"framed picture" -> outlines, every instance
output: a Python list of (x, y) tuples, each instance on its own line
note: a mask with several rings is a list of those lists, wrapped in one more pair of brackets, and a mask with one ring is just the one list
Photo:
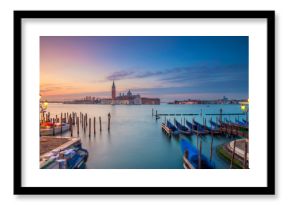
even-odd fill
[(14, 194), (275, 194), (275, 188), (275, 89), (274, 85), (275, 67), (274, 55), (275, 51), (275, 11), (14, 11)]

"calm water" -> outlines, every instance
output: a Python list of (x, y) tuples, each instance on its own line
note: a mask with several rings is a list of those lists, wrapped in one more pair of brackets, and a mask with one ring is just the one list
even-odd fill
[[(78, 116), (80, 112), (88, 114), (88, 118), (96, 117), (96, 135), (93, 134), (93, 124), (91, 137), (80, 128), (80, 136), (83, 147), (89, 151), (89, 158), (87, 164), (87, 168), (98, 169), (127, 169), (131, 168), (136, 169), (183, 169), (182, 162), (182, 155), (179, 143), (179, 139), (184, 136), (180, 135), (180, 138), (170, 137), (166, 136), (161, 130), (161, 123), (165, 120), (163, 115), (158, 121), (152, 115), (152, 108), (157, 109), (159, 113), (202, 113), (202, 115), (195, 116), (195, 120), (201, 122), (205, 116), (208, 122), (211, 119), (204, 114), (208, 113), (218, 113), (221, 107), (224, 113), (241, 113), (239, 105), (171, 105), (167, 104), (155, 105), (85, 105), (79, 104), (75, 105), (67, 104), (57, 104), (49, 103), (48, 110), (52, 116), (58, 115), (62, 112), (76, 112)], [(213, 160), (218, 168), (229, 168), (229, 164), (217, 156), (215, 149), (218, 145), (225, 143), (233, 139), (222, 136), (216, 136), (213, 142)], [(209, 158), (210, 155), (210, 148), (211, 136), (205, 136), (201, 138), (202, 140), (202, 153)], [(190, 137), (186, 137), (195, 147), (197, 142), (195, 134)], [(111, 114), (111, 128), (110, 133), (107, 128), (109, 111)], [(100, 115), (102, 119), (102, 132), (99, 131), (99, 123), (98, 118)], [(184, 117), (176, 116), (177, 120), (181, 121)], [(184, 118), (192, 121), (192, 116), (188, 116)], [(62, 136), (70, 136), (69, 131)], [(173, 116), (168, 117), (173, 123)], [(231, 116), (232, 121), (238, 116)], [(75, 126), (73, 134), (77, 134)], [(214, 115), (213, 119), (217, 118)]]

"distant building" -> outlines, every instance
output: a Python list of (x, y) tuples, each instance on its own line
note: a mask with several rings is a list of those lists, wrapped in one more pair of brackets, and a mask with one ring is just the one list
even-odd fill
[(142, 97), (138, 94), (134, 95), (131, 91), (130, 89), (127, 93), (128, 94), (122, 93), (120, 93), (119, 96), (116, 96), (116, 86), (114, 82), (115, 81), (113, 81), (111, 93), (112, 98), (110, 98), (100, 99), (100, 104), (104, 104), (121, 105), (132, 105), (151, 104), (160, 104), (160, 99), (158, 98), (140, 98)]
[(159, 105), (160, 103), (160, 99), (158, 98), (148, 98), (142, 97), (141, 100), (142, 104), (155, 104)]
[(108, 98), (104, 98), (100, 100), (100, 104), (112, 104), (112, 99)]
[(224, 95), (222, 100), (223, 104), (228, 104), (229, 102), (228, 98), (225, 96)]
[(119, 95), (120, 96), (116, 97), (116, 104), (134, 105), (140, 105), (142, 103), (141, 100), (141, 96), (139, 94), (135, 95), (132, 94), (131, 90), (129, 90), (126, 96), (124, 93)]
[(119, 95), (120, 96), (116, 97), (116, 87), (114, 82), (113, 80), (112, 91), (112, 98), (111, 103), (113, 104), (130, 105), (137, 105), (141, 104), (141, 99), (140, 95), (133, 95), (130, 89), (129, 91), (128, 91), (126, 96), (124, 93)]

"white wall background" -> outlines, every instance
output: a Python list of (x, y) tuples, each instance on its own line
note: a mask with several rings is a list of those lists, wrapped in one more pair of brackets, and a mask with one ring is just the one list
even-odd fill
[[(195, 203), (202, 204), (254, 204), (288, 204), (290, 200), (289, 187), (290, 182), (289, 172), (290, 168), (289, 161), (288, 152), (290, 144), (290, 134), (287, 132), (288, 128), (289, 105), (290, 99), (289, 93), (290, 83), (290, 65), (288, 59), (290, 55), (289, 49), (290, 43), (289, 39), (290, 35), (290, 28), (289, 24), (290, 16), (289, 7), (286, 0), (276, 1), (265, 0), (261, 1), (245, 0), (241, 1), (223, 0), (206, 0), (198, 1), (190, 0), (178, 1), (168, 0), (164, 1), (154, 0), (146, 0), (142, 1), (130, 0), (108, 0), (101, 2), (94, 0), (88, 0), (84, 1), (74, 0), (65, 1), (55, 0), (44, 1), (32, 0), (21, 1), (19, 0), (11, 0), (9, 1), (1, 1), (0, 6), (0, 77), (0, 91), (1, 95), (0, 106), (1, 143), (0, 180), (0, 194), (1, 204), (27, 204), (31, 205), (36, 204), (68, 204), (72, 205), (81, 203), (92, 204), (140, 204), (191, 204)], [(14, 196), (13, 193), (13, 86), (13, 10), (276, 10), (276, 196)]]

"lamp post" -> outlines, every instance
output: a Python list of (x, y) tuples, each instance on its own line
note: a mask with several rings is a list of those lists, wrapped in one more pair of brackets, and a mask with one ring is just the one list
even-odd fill
[(46, 99), (43, 103), (41, 100), (42, 97), (41, 94), (39, 98), (40, 102), (40, 112), (41, 116), (40, 114), (41, 117), (41, 121), (44, 121), (45, 117), (44, 115), (45, 115), (46, 110), (48, 106), (48, 103)]
[[(249, 142), (247, 138), (244, 141), (244, 153), (243, 160), (244, 158), (243, 165), (244, 169), (247, 169), (248, 167), (248, 144)], [(248, 118), (249, 104), (249, 98), (248, 100), (244, 102), (240, 102), (241, 108), (242, 111), (246, 113), (246, 121), (249, 126)]]
[(242, 111), (242, 112), (246, 113), (246, 121), (248, 124), (248, 118), (249, 104), (249, 99), (246, 101), (240, 102), (240, 107)]

